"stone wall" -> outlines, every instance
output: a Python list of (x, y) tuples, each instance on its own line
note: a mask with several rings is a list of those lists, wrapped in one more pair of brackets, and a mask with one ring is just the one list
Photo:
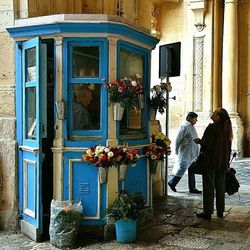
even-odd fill
[(14, 24), (14, 11), (13, 2), (8, 0), (1, 0), (0, 3), (0, 205), (0, 228), (16, 229), (18, 225), (17, 214), (18, 205), (17, 204), (17, 176), (16, 145), (15, 108), (15, 77), (14, 46), (12, 38), (11, 40), (5, 28)]

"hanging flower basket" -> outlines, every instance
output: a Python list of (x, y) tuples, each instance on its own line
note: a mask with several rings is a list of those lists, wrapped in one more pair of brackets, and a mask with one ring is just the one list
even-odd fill
[(157, 169), (158, 164), (158, 160), (155, 160), (149, 159), (149, 164), (150, 172), (151, 174), (155, 174)]
[(126, 164), (120, 164), (118, 167), (118, 177), (119, 181), (124, 181), (126, 179), (128, 170), (128, 165)]
[(122, 119), (124, 112), (124, 107), (121, 106), (121, 103), (114, 103), (113, 106), (113, 116), (115, 121), (120, 121)]
[(108, 179), (108, 172), (109, 168), (107, 168), (99, 167), (99, 180), (100, 184), (104, 184), (107, 183)]

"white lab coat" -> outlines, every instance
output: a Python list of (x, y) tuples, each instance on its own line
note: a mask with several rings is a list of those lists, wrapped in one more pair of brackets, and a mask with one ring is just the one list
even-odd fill
[(195, 127), (188, 121), (186, 121), (180, 128), (175, 141), (175, 153), (177, 156), (175, 160), (175, 164), (173, 170), (172, 169), (172, 174), (176, 176), (182, 177), (192, 162), (197, 156), (199, 152), (199, 145), (193, 142), (194, 139), (198, 138), (198, 136)]

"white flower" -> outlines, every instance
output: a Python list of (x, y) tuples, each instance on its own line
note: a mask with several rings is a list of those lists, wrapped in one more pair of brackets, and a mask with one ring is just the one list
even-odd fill
[(115, 154), (111, 151), (110, 152), (109, 151), (107, 155), (109, 156), (107, 157), (113, 157), (114, 155)]
[(169, 92), (172, 90), (172, 87), (170, 83), (168, 83), (166, 87)]
[(158, 159), (157, 158), (157, 156), (155, 155), (151, 155), (151, 159), (154, 160)]
[(131, 81), (132, 86), (137, 86), (137, 82), (133, 80), (132, 83)]
[(106, 148), (103, 146), (101, 146), (99, 150), (101, 154), (104, 150)]
[(109, 148), (105, 148), (104, 151), (106, 153), (107, 153), (111, 150)]

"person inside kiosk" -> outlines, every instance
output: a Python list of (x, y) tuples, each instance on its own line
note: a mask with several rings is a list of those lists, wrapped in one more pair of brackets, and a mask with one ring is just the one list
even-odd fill
[(94, 125), (89, 111), (89, 105), (91, 102), (94, 89), (94, 84), (75, 84), (73, 90), (74, 94), (73, 107), (72, 109), (73, 113), (73, 129), (76, 130), (89, 130), (94, 128)]

